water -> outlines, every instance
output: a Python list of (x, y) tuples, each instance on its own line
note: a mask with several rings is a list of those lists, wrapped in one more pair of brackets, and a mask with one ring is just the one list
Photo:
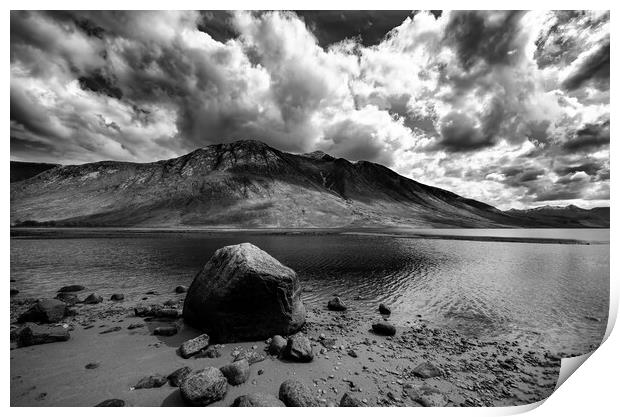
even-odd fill
[[(127, 299), (139, 300), (147, 290), (170, 293), (177, 284), (188, 285), (214, 251), (222, 246), (250, 241), (296, 271), (305, 287), (304, 302), (310, 307), (323, 307), (332, 294), (338, 294), (354, 306), (355, 314), (376, 318), (378, 302), (386, 302), (392, 306), (392, 321), (403, 325), (420, 315), (435, 325), (453, 328), (464, 334), (485, 338), (503, 336), (530, 341), (555, 352), (574, 354), (586, 352), (600, 343), (605, 330), (609, 303), (609, 244), (580, 245), (473, 241), (395, 237), (379, 235), (320, 234), (312, 235), (240, 232), (142, 233), (129, 231), (80, 233), (57, 231), (11, 238), (11, 270), (12, 288), (20, 289), (20, 296), (53, 296), (62, 285), (79, 283), (103, 295), (124, 292)], [(583, 232), (559, 231), (555, 235), (547, 229), (547, 234), (557, 237), (603, 241), (606, 231)]]

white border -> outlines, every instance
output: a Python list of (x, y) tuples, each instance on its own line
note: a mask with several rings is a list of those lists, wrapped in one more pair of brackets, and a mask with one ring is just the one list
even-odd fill
[[(52, 2), (23, 0), (4, 2), (7, 7), (3, 19), (4, 39), (2, 43), (3, 56), (10, 61), (10, 20), (9, 9), (251, 9), (367, 9), (409, 9), (413, 6), (418, 9), (610, 9), (613, 20), (616, 12), (611, 1), (536, 1), (526, 0), (515, 2), (479, 1), (458, 2), (454, 1), (396, 1), (390, 0), (374, 1), (360, 0), (353, 2), (318, 0), (308, 2), (276, 0), (255, 2), (244, 0), (228, 0), (224, 2), (193, 1), (179, 0), (168, 2), (157, 0), (145, 1), (109, 0), (104, 2), (62, 1)], [(380, 412), (396, 415), (409, 415), (413, 412), (428, 415), (504, 415), (520, 413), (530, 410), (532, 416), (555, 415), (611, 415), (618, 409), (616, 400), (619, 369), (616, 352), (620, 351), (620, 338), (617, 331), (609, 334), (617, 315), (618, 299), (618, 268), (615, 258), (611, 257), (611, 283), (610, 318), (608, 328), (608, 339), (546, 402), (530, 406), (503, 408), (408, 409), (384, 408)], [(10, 243), (9, 224), (10, 220), (9, 209), (9, 166), (10, 150), (9, 137), (0, 142), (6, 163), (1, 164), (3, 203), (1, 207), (5, 232), (0, 253), (5, 278), (5, 321), (8, 325), (8, 287)], [(29, 408), (9, 408), (10, 385), (9, 358), (6, 353), (2, 356), (3, 370), (6, 370), (1, 389), (2, 403), (10, 415), (28, 416), (39, 411)], [(4, 67), (5, 75), (3, 89), (3, 130), (7, 135), (10, 130), (9, 106), (10, 88), (10, 69), (8, 63)], [(245, 412), (241, 409), (220, 409), (203, 410), (187, 408), (181, 412), (191, 414), (216, 413), (220, 415), (236, 415)], [(348, 409), (347, 410), (320, 409), (321, 413), (358, 414), (370, 416), (379, 409)], [(52, 416), (66, 416), (84, 412), (76, 408), (49, 408), (44, 411)], [(611, 234), (611, 253), (616, 253), (618, 233), (612, 227)], [(101, 417), (110, 412), (103, 409), (91, 408), (88, 412)], [(9, 329), (5, 328), (2, 334), (5, 350), (9, 345)], [(319, 409), (300, 409), (295, 412), (304, 415), (314, 415)], [(611, 214), (612, 224), (617, 222), (617, 206), (612, 202)], [(152, 409), (147, 412), (162, 416), (171, 412), (163, 409)], [(617, 111), (611, 106), (612, 132), (615, 127)], [(271, 409), (268, 413), (278, 415), (291, 414), (286, 410)], [(612, 44), (612, 69), (617, 50), (615, 40)], [(612, 201), (617, 192), (616, 182), (611, 182)], [(128, 409), (117, 409), (117, 413), (128, 415), (135, 412)], [(618, 25), (612, 25), (612, 39), (620, 39), (615, 35)], [(615, 80), (612, 85), (611, 97), (617, 97)], [(617, 165), (612, 157), (611, 164), (614, 173)]]

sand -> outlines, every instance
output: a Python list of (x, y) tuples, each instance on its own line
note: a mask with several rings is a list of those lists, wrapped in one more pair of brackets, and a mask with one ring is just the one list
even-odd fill
[[(142, 377), (157, 374), (167, 375), (184, 365), (196, 370), (210, 366), (220, 367), (232, 361), (235, 353), (245, 349), (265, 353), (266, 359), (251, 366), (250, 377), (246, 383), (228, 389), (227, 397), (211, 406), (228, 406), (240, 395), (255, 392), (266, 392), (277, 396), (280, 383), (289, 378), (300, 379), (312, 389), (321, 405), (335, 405), (346, 392), (370, 406), (418, 406), (429, 401), (420, 400), (419, 393), (429, 391), (425, 387), (435, 387), (439, 393), (426, 398), (447, 406), (505, 406), (529, 404), (546, 398), (554, 391), (560, 365), (559, 357), (514, 340), (464, 338), (452, 331), (430, 327), (422, 318), (415, 318), (406, 326), (397, 327), (396, 337), (384, 337), (370, 332), (370, 322), (384, 320), (380, 314), (370, 317), (359, 314), (353, 300), (345, 300), (350, 308), (344, 312), (331, 312), (324, 306), (308, 306), (307, 322), (303, 331), (312, 342), (315, 358), (311, 363), (294, 363), (269, 356), (265, 351), (265, 341), (222, 345), (220, 358), (183, 359), (176, 352), (181, 343), (200, 334), (197, 330), (184, 325), (178, 334), (169, 337), (153, 336), (152, 331), (161, 323), (134, 316), (133, 309), (137, 304), (162, 303), (171, 299), (180, 310), (184, 294), (175, 294), (148, 295), (148, 301), (109, 302), (109, 294), (101, 304), (76, 306), (77, 314), (61, 322), (72, 330), (70, 341), (20, 348), (12, 343), (10, 352), (11, 406), (92, 406), (112, 397), (124, 400), (127, 406), (183, 406), (179, 389), (168, 385), (150, 389), (132, 389)], [(414, 368), (427, 361), (441, 369), (441, 376), (424, 379), (414, 374)], [(29, 305), (14, 296), (11, 301), (11, 323)], [(121, 326), (119, 331), (101, 334), (104, 330)], [(128, 330), (131, 324), (144, 324), (139, 328)], [(97, 364), (92, 370), (85, 367), (90, 363)]]

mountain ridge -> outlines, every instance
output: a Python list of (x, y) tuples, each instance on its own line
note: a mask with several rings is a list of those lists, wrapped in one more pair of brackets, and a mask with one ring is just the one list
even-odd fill
[[(355, 226), (474, 227), (551, 227), (567, 223), (557, 218), (546, 219), (530, 214), (503, 212), (490, 205), (404, 177), (382, 165), (366, 161), (353, 162), (317, 151), (306, 154), (292, 154), (278, 150), (258, 141), (246, 140), (200, 148), (177, 158), (146, 163), (104, 161), (78, 165), (55, 166), (34, 176), (11, 184), (11, 225), (155, 227), (202, 226), (221, 227), (340, 227)], [(570, 227), (582, 227), (581, 221), (573, 216)], [(585, 224), (596, 224), (590, 215)], [(596, 227), (605, 227), (602, 220)]]

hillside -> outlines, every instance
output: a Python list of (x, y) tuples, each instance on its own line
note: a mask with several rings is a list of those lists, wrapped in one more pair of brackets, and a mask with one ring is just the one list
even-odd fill
[(282, 152), (258, 141), (240, 141), (202, 148), (178, 158), (144, 164), (107, 161), (87, 164), (55, 167), (36, 176), (11, 184), (11, 225), (29, 225), (147, 227), (329, 227), (393, 225), (405, 225), (417, 227), (457, 227), (554, 226), (514, 213), (505, 213), (481, 202), (465, 198), (451, 192), (422, 184), (399, 175), (384, 166), (364, 161), (354, 163), (319, 152), (301, 155)]

